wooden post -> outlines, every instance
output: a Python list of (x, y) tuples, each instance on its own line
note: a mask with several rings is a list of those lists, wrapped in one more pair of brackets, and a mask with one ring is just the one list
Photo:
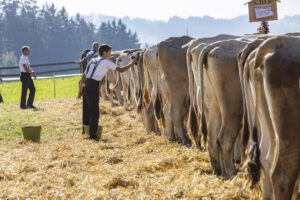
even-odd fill
[(53, 73), (53, 77), (54, 91), (54, 98), (56, 98), (56, 91), (55, 78), (55, 73)]

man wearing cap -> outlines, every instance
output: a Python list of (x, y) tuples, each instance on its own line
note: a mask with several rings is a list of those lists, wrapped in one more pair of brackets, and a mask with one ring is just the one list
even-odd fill
[[(28, 46), (23, 46), (21, 50), (22, 50), (22, 56), (20, 57), (19, 64), (20, 73), (21, 73), (20, 77), (22, 84), (22, 90), (20, 106), (21, 109), (27, 109), (25, 108), (35, 109), (35, 105), (34, 107), (33, 105), (35, 94), (35, 88), (31, 75), (36, 79), (36, 74), (32, 69), (30, 66), (30, 62), (29, 61), (28, 56), (30, 53), (30, 47)], [(28, 99), (26, 104), (27, 91), (29, 88), (29, 92), (30, 91)]]
[(126, 71), (136, 63), (137, 59), (136, 57), (133, 62), (123, 67), (119, 67), (114, 63), (109, 60), (111, 55), (111, 47), (105, 44), (102, 44), (99, 49), (99, 53), (100, 57), (94, 58), (91, 61), (88, 65), (86, 70), (83, 75), (81, 81), (85, 83), (85, 85), (81, 84), (80, 89), (79, 96), (83, 96), (83, 125), (89, 125), (90, 127), (89, 131), (90, 139), (97, 140), (96, 133), (98, 129), (99, 113), (99, 82), (103, 79), (109, 69), (114, 70), (122, 73)]

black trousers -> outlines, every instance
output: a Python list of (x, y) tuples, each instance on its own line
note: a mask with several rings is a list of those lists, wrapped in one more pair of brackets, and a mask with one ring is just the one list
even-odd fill
[(89, 125), (90, 127), (89, 131), (90, 139), (97, 139), (96, 134), (98, 129), (99, 115), (99, 82), (95, 80), (91, 79), (86, 79), (84, 88), (83, 89), (83, 125)]
[(0, 92), (0, 103), (4, 102), (3, 101), (3, 99)]
[[(36, 90), (32, 79), (30, 74), (28, 73), (21, 73), (20, 80), (21, 78), (22, 86), (22, 90), (20, 106), (22, 108), (26, 108), (26, 106), (32, 106), (34, 101), (35, 93)], [(29, 95), (27, 102), (27, 105), (26, 102), (27, 92), (28, 88), (30, 92)]]

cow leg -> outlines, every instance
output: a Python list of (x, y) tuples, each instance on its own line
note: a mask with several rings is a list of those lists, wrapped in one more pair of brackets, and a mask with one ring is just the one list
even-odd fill
[(180, 141), (181, 142), (185, 145), (190, 145), (190, 141), (186, 136), (186, 135), (183, 130), (183, 120), (179, 112), (177, 111), (175, 111), (173, 117), (174, 115), (173, 119), (174, 129), (174, 133)]
[(155, 98), (156, 98), (154, 87), (153, 88), (151, 91), (151, 101), (150, 103), (152, 107), (152, 110), (149, 110), (149, 114), (153, 115), (151, 114), (153, 114), (154, 118), (154, 125), (153, 130), (156, 134), (157, 135), (163, 135), (161, 134), (162, 132), (159, 127), (158, 124), (158, 123), (155, 119), (154, 111), (154, 107), (153, 102), (155, 102)]
[[(234, 149), (237, 139), (238, 141), (238, 136), (240, 125), (239, 123), (234, 124), (234, 123), (227, 122), (223, 122), (222, 124), (222, 128), (220, 130), (217, 141), (222, 153), (222, 160), (224, 163), (225, 173), (225, 177), (228, 178), (232, 177), (236, 172), (236, 170), (234, 164)], [(232, 118), (228, 118), (233, 121), (239, 121)]]
[(120, 88), (116, 88), (116, 89), (115, 93), (118, 101), (121, 105), (124, 105), (123, 98), (120, 91), (121, 91)]
[(234, 152), (234, 161), (238, 164), (242, 163), (241, 162), (241, 148), (240, 141), (240, 137), (238, 136), (235, 143)]
[(212, 167), (217, 175), (221, 175), (222, 170), (221, 168), (221, 164), (219, 158), (220, 158), (219, 153), (219, 148), (217, 144), (217, 134), (219, 130), (219, 112), (218, 110), (214, 109), (217, 106), (212, 106), (211, 104), (211, 108), (209, 112), (208, 132), (208, 138), (209, 136), (208, 145), (208, 150)]
[(133, 82), (133, 80), (130, 81), (131, 87), (131, 96), (130, 97), (131, 103), (133, 106), (135, 110), (137, 108), (137, 104), (136, 101), (137, 103), (135, 96), (136, 92), (136, 88)]
[(110, 94), (107, 94), (106, 92), (106, 88), (103, 84), (101, 87), (101, 89), (102, 95), (104, 100), (110, 100)]
[(170, 103), (166, 102), (166, 104), (164, 106), (163, 110), (165, 118), (166, 127), (164, 133), (165, 136), (169, 138), (168, 139), (172, 142), (175, 142), (176, 140), (176, 138), (174, 134), (173, 127), (172, 112)]
[(234, 65), (234, 62), (226, 65), (228, 67), (220, 67), (222, 66), (218, 61), (217, 64), (210, 66), (210, 76), (213, 88), (214, 89), (222, 117), (222, 123), (220, 131), (218, 135), (217, 141), (222, 153), (222, 157), (221, 159), (223, 162), (225, 170), (225, 178), (229, 178), (233, 176), (236, 172), (234, 164), (234, 147), (240, 131), (242, 122), (242, 93), (237, 70), (237, 66)]
[(129, 110), (128, 95), (127, 96), (128, 92), (128, 85), (124, 83), (123, 84), (124, 88), (123, 86), (123, 100), (124, 106), (127, 112)]
[(265, 200), (271, 200), (272, 198), (273, 193), (273, 189), (270, 178), (268, 174), (265, 174), (265, 175), (262, 180), (262, 184), (263, 198)]
[[(297, 194), (294, 194), (297, 181), (300, 174), (300, 162), (294, 162), (296, 157), (299, 157), (299, 153), (292, 152), (290, 151), (286, 151), (286, 149), (280, 149), (281, 152), (279, 156), (275, 170), (272, 176), (272, 180), (274, 191), (274, 200), (279, 200), (296, 198)], [(297, 147), (293, 149), (300, 148), (298, 147)]]

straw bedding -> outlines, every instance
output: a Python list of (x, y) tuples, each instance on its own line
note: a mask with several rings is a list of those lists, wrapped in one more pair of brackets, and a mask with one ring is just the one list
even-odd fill
[[(99, 142), (90, 141), (81, 132), (81, 101), (72, 98), (38, 101), (37, 106), (44, 109), (35, 112), (43, 119), (47, 118), (49, 123), (43, 125), (44, 130), (41, 143), (37, 144), (26, 142), (19, 138), (0, 145), (0, 199), (85, 199), (89, 200), (112, 199), (258, 199), (259, 192), (248, 189), (248, 184), (242, 171), (233, 179), (226, 181), (215, 176), (211, 169), (207, 152), (202, 152), (193, 148), (188, 148), (179, 144), (170, 143), (166, 138), (152, 135), (147, 135), (135, 111), (127, 111), (122, 107), (112, 107), (111, 103), (102, 101), (100, 105), (101, 113), (100, 123), (104, 125), (103, 141)], [(54, 130), (59, 130), (60, 134), (54, 134)]]

